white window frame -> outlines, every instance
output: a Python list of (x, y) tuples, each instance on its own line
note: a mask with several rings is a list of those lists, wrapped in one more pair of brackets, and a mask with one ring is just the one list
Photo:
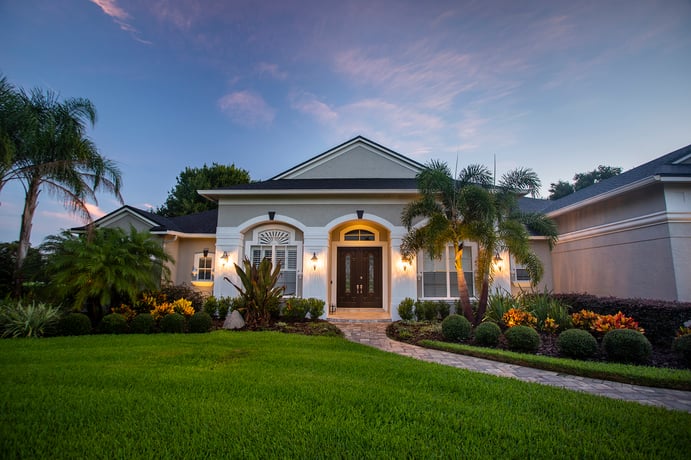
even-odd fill
[(527, 287), (531, 286), (532, 281), (528, 275), (528, 279), (518, 279), (518, 275), (517, 270), (525, 270), (525, 266), (517, 262), (513, 256), (510, 256), (511, 270), (511, 280), (512, 284), (516, 286)]
[[(453, 246), (449, 245), (446, 248), (441, 260), (445, 263), (446, 282), (446, 296), (427, 296), (425, 292), (424, 272), (425, 254), (423, 250), (418, 253), (418, 274), (419, 286), (418, 290), (420, 299), (433, 300), (449, 300), (458, 299), (458, 296), (451, 296), (451, 272), (455, 273), (455, 256)], [(471, 298), (475, 298), (475, 272), (477, 252), (477, 245), (474, 243), (464, 242), (464, 252), (469, 249), (471, 254), (471, 263), (470, 272), (472, 272), (470, 290), (472, 293)]]
[[(212, 286), (214, 282), (215, 272), (215, 253), (212, 252), (208, 252), (206, 258), (211, 261), (211, 268), (200, 268), (200, 263), (204, 256), (203, 251), (195, 253), (194, 257), (193, 270), (191, 275), (192, 279), (192, 285), (197, 286)], [(202, 271), (210, 273), (210, 278), (200, 278), (199, 276)]]
[(288, 252), (290, 248), (295, 248), (296, 253), (295, 268), (289, 268), (282, 264), (279, 282), (284, 273), (295, 273), (295, 292), (285, 294), (284, 297), (300, 297), (302, 290), (301, 282), (302, 280), (302, 273), (303, 245), (301, 241), (296, 241), (295, 236), (295, 230), (289, 227), (280, 225), (268, 225), (255, 228), (253, 234), (254, 238), (245, 244), (245, 253), (252, 263), (256, 263), (253, 256), (253, 250), (261, 247), (262, 255), (259, 260), (260, 261), (264, 258), (263, 254), (269, 247), (271, 251), (270, 259), (273, 261), (277, 260), (277, 248), (286, 248), (285, 258), (288, 259)]

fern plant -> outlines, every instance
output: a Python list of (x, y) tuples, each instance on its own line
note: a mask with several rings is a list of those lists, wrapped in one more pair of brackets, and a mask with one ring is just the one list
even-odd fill
[(285, 288), (276, 286), (280, 273), (280, 262), (274, 268), (270, 259), (265, 258), (258, 265), (254, 265), (246, 257), (243, 261), (244, 270), (235, 263), (235, 268), (240, 281), (240, 285), (230, 282), (238, 291), (242, 300), (236, 308), (243, 314), (247, 327), (262, 327), (268, 325), (273, 311), (277, 310)]

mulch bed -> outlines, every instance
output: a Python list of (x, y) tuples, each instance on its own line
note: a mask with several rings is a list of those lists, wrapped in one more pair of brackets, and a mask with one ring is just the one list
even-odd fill
[[(272, 320), (268, 326), (259, 328), (249, 329), (246, 327), (240, 330), (269, 331), (288, 333), (317, 336), (343, 336), (342, 331), (332, 324), (324, 320), (308, 321), (297, 321), (290, 319), (281, 318), (278, 320)], [(212, 330), (223, 329), (223, 325), (224, 321), (219, 319), (214, 319)]]
[[(423, 340), (446, 341), (438, 328), (434, 328), (430, 323), (408, 323), (394, 322), (387, 329), (387, 335), (392, 339), (417, 345)], [(648, 365), (655, 367), (665, 368), (688, 369), (680, 354), (672, 352), (670, 348), (653, 344), (653, 350), (651, 361)], [(560, 358), (556, 344), (557, 336), (541, 333), (541, 344), (536, 354), (540, 355)], [(505, 350), (509, 350), (508, 349), (503, 335), (497, 348)], [(606, 361), (603, 353), (599, 353), (592, 359), (596, 361)], [(474, 340), (470, 339), (462, 343), (469, 345), (475, 345)]]

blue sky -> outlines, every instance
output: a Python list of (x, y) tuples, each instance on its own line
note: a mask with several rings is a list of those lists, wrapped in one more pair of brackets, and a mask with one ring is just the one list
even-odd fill
[[(104, 155), (116, 161), (123, 171), (125, 203), (142, 208), (161, 206), (182, 169), (216, 162), (246, 168), (254, 179), (266, 179), (359, 134), (421, 162), (437, 158), (458, 165), (481, 163), (491, 167), (496, 154), (498, 174), (518, 166), (532, 167), (543, 181), (543, 197), (551, 183), (604, 164), (628, 169), (691, 143), (691, 3), (687, 0), (510, 1), (313, 1), (151, 0), (7, 0), (0, 3), (0, 70), (13, 84), (26, 89), (37, 87), (56, 90), (64, 97), (88, 97), (97, 107), (99, 120), (89, 134)], [(38, 245), (46, 235), (80, 224), (46, 193), (41, 195), (31, 242)], [(0, 241), (17, 240), (23, 196), (16, 183), (0, 194)], [(95, 218), (120, 206), (110, 196), (101, 196), (93, 211)]]

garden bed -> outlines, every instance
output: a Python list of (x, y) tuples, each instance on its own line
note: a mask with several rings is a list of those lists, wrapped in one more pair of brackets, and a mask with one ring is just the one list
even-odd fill
[[(435, 341), (446, 341), (442, 335), (440, 322), (415, 322), (399, 321), (391, 324), (387, 329), (387, 335), (392, 339), (416, 345), (425, 346), (421, 343), (426, 340)], [(652, 343), (653, 350), (649, 366), (674, 369), (688, 369), (680, 354), (674, 353), (668, 346)], [(557, 335), (540, 333), (541, 343), (537, 355), (560, 358), (556, 345)], [(503, 334), (497, 349), (508, 350)], [(599, 352), (591, 361), (605, 362), (603, 354)], [(460, 343), (468, 345), (477, 346), (472, 338)]]

